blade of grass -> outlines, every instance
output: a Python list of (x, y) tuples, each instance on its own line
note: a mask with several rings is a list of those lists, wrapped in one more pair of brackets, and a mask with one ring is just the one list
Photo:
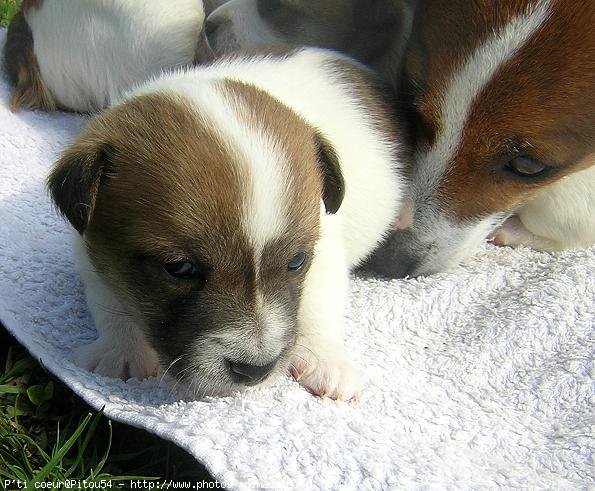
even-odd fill
[(93, 415), (88, 414), (70, 438), (58, 449), (54, 452), (52, 452), (52, 457), (48, 463), (34, 476), (32, 480), (27, 483), (27, 489), (35, 489), (35, 484), (46, 478), (50, 473), (60, 462), (66, 454), (72, 447), (88, 425)]
[[(103, 415), (103, 409), (94, 416), (82, 442), (79, 440), (77, 455), (72, 465), (66, 472), (66, 476), (71, 476), (80, 464), (81, 470), (80, 475), (85, 475), (83, 455), (89, 444)], [(111, 422), (108, 422), (110, 430), (108, 449), (107, 451), (109, 454), (109, 447), (111, 444)]]
[(32, 358), (27, 357), (17, 361), (9, 370), (0, 377), (0, 383), (4, 383), (8, 381), (13, 378), (20, 376), (33, 369), (38, 363)]
[(113, 432), (112, 434), (112, 425), (111, 420), (108, 420), (108, 426), (109, 430), (107, 447), (103, 457), (97, 465), (95, 470), (91, 469), (90, 477), (94, 480), (96, 475), (100, 473), (105, 465), (110, 451), (111, 449)]
[(11, 385), (0, 385), (0, 394), (21, 394), (26, 393), (27, 389)]

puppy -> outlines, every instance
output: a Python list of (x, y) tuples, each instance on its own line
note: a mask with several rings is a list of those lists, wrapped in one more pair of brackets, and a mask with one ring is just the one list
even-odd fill
[(394, 87), (398, 79), (403, 51), (410, 31), (413, 11), (413, 0), (229, 0), (208, 16), (206, 27), (209, 42), (215, 53), (221, 54), (238, 48), (253, 49), (279, 45), (310, 45), (338, 50), (349, 54), (378, 70)]
[(20, 11), (9, 25), (5, 47), (5, 68), (15, 87), (11, 102), (11, 109), (25, 108), (52, 111), (58, 108), (83, 112), (92, 112), (102, 109), (126, 90), (167, 68), (191, 64), (204, 53), (197, 50), (204, 19), (202, 0), (172, 0), (165, 2), (157, 0), (25, 0)]
[(313, 393), (348, 400), (359, 392), (359, 381), (342, 341), (343, 312), (348, 286), (348, 270), (362, 261), (383, 238), (400, 206), (402, 160), (407, 156), (398, 144), (399, 134), (376, 79), (358, 63), (329, 51), (305, 48), (287, 54), (246, 56), (222, 60), (210, 66), (161, 76), (126, 96), (123, 101), (91, 121), (83, 135), (67, 150), (49, 177), (49, 188), (57, 206), (81, 235), (76, 248), (78, 267), (86, 286), (87, 298), (100, 338), (76, 354), (80, 364), (103, 375), (127, 378), (152, 376), (160, 366), (185, 382), (196, 395), (225, 394), (262, 382), (290, 368), (294, 376)]
[[(410, 199), (397, 224), (398, 230), (367, 264), (372, 270), (394, 276), (427, 274), (447, 269), (475, 251), (488, 235), (494, 235), (495, 242), (502, 245), (527, 245), (544, 251), (589, 245), (595, 242), (595, 36), (595, 4), (591, 2), (569, 2), (562, 0), (522, 0), (511, 2), (481, 2), (424, 0), (419, 5), (405, 64), (406, 85), (416, 141), (416, 159), (411, 171)], [(490, 234), (504, 222), (503, 228)]]

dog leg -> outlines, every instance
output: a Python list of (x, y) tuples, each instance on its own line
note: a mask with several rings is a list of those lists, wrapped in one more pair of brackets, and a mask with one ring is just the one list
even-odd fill
[(557, 243), (545, 237), (538, 236), (527, 230), (521, 221), (517, 216), (513, 216), (508, 219), (497, 229), (489, 236), (489, 241), (498, 246), (503, 246), (513, 247), (526, 246), (538, 250), (555, 250), (559, 249)]
[(299, 327), (300, 331), (290, 366), (291, 373), (302, 385), (315, 395), (340, 400), (349, 400), (358, 397), (361, 389), (361, 382), (358, 374), (354, 368), (343, 344), (343, 318), (348, 286), (348, 268), (337, 241), (327, 240), (323, 237), (317, 245), (314, 259), (305, 281), (299, 315)]
[(99, 335), (98, 339), (87, 345), (78, 348), (74, 353), (73, 360), (80, 367), (103, 376), (123, 379), (136, 378), (140, 380), (157, 374), (159, 367), (159, 361), (157, 355), (147, 342), (141, 330), (136, 324), (131, 314), (117, 299), (105, 283), (101, 280), (90, 262), (82, 240), (78, 239), (75, 245), (75, 256), (78, 270), (84, 281), (87, 300), (90, 309)]

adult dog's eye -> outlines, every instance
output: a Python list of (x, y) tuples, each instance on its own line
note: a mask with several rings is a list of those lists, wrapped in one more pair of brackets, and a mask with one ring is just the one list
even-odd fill
[(506, 168), (521, 177), (529, 178), (538, 176), (548, 169), (546, 165), (528, 156), (517, 156), (508, 162)]
[(271, 14), (275, 12), (281, 8), (281, 0), (259, 0), (258, 7), (259, 11), (264, 13)]
[(167, 273), (173, 277), (177, 279), (188, 280), (193, 280), (199, 277), (200, 274), (198, 268), (192, 262), (188, 261), (177, 261), (173, 262), (164, 264), (164, 268)]
[(300, 253), (296, 255), (295, 255), (288, 264), (288, 270), (294, 272), (301, 270), (305, 263), (307, 257), (305, 253)]

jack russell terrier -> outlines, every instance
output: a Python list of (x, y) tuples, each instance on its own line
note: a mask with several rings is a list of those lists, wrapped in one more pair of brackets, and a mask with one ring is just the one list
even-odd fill
[(330, 51), (311, 48), (273, 55), (238, 55), (207, 66), (164, 74), (125, 96), (123, 100), (92, 120), (86, 130), (62, 157), (49, 177), (49, 188), (57, 206), (80, 234), (76, 242), (76, 259), (100, 338), (79, 350), (76, 360), (88, 369), (107, 376), (141, 378), (155, 374), (160, 367), (184, 381), (196, 395), (225, 394), (269, 380), (288, 369), (311, 392), (337, 399), (356, 397), (361, 384), (343, 344), (343, 316), (350, 269), (359, 264), (385, 237), (400, 207), (403, 190), (401, 170), (408, 155), (383, 88), (373, 74), (357, 62)]

